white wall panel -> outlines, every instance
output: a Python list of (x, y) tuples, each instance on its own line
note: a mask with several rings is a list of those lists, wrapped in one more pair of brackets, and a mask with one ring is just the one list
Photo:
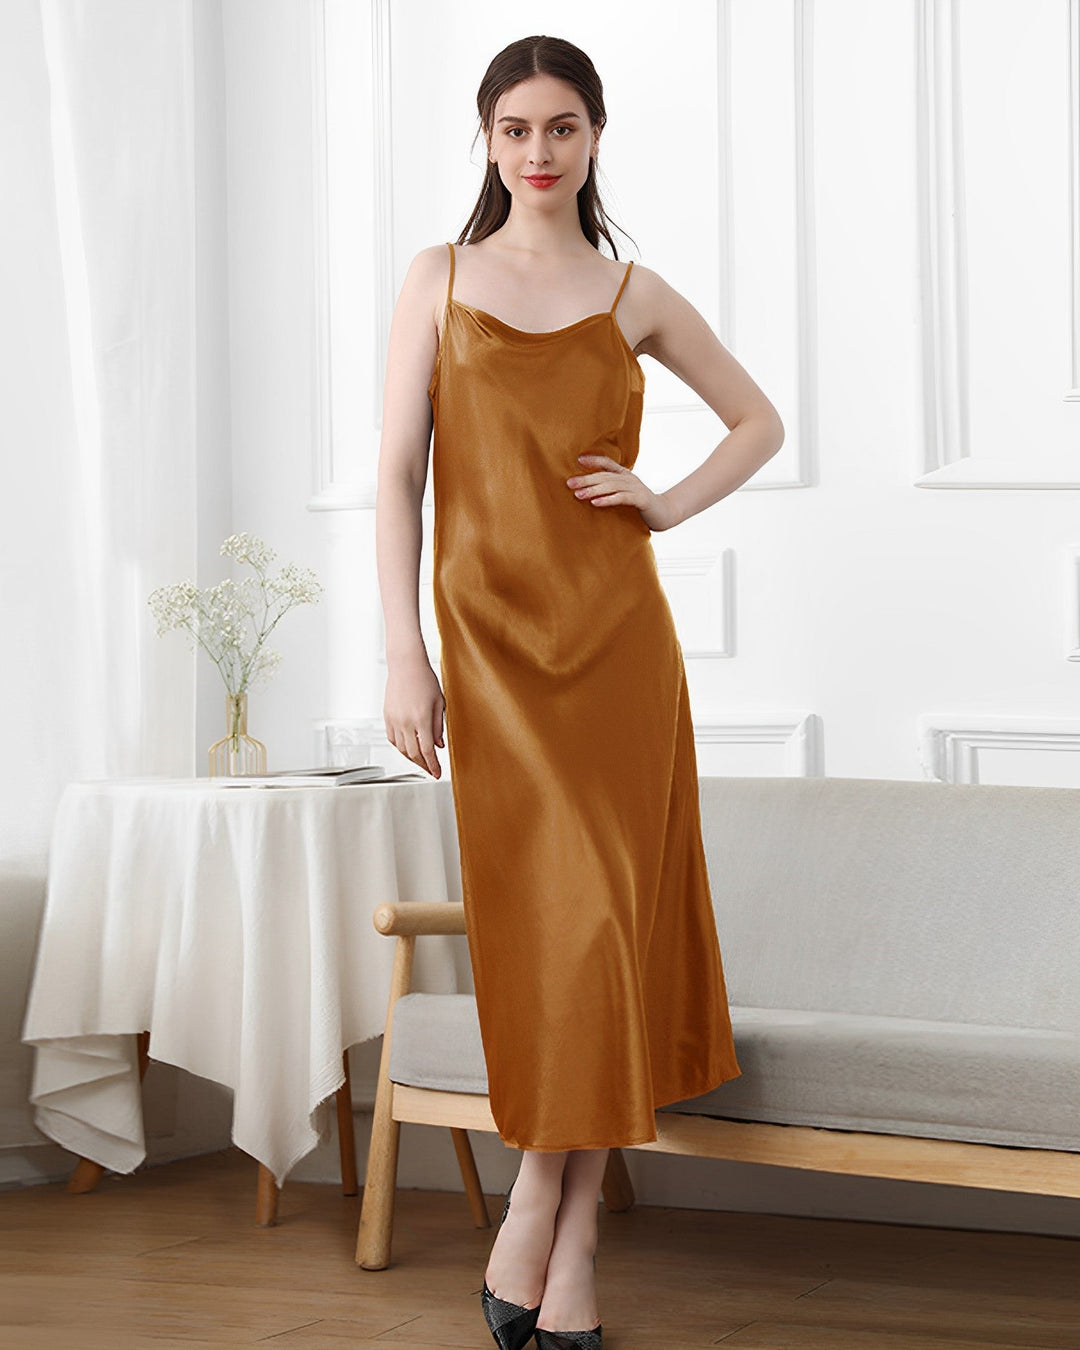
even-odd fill
[[(919, 721), (941, 706), (957, 710), (960, 728), (1036, 715), (1066, 722), (1079, 701), (1080, 579), (1068, 493), (925, 493), (915, 487), (1080, 487), (1080, 129), (1080, 0), (888, 0), (677, 0), (670, 4), (503, 6), (485, 0), (443, 5), (424, 0), (311, 0), (325, 20), (321, 62), (326, 81), (325, 324), (331, 360), (310, 505), (344, 507), (330, 530), (334, 637), (327, 722), (377, 726), (386, 663), (373, 561), (373, 512), (385, 330), (406, 267), (417, 250), (457, 235), (477, 195), (485, 157), (473, 100), (486, 63), (506, 43), (534, 31), (566, 36), (591, 54), (604, 82), (610, 120), (601, 141), (601, 184), (610, 214), (634, 239), (617, 236), (620, 253), (655, 269), (693, 302), (775, 403), (786, 423), (786, 445), (740, 490), (652, 542), (685, 652), (704, 772), (779, 772), (775, 739), (707, 740), (704, 728), (747, 717), (783, 727), (789, 708), (812, 708), (813, 747), (801, 771), (884, 777), (922, 775), (927, 743)], [(658, 491), (690, 473), (728, 432), (716, 415), (658, 363), (645, 356), (646, 396), (638, 474)], [(1064, 760), (1009, 741), (1005, 751), (978, 748), (981, 773), (1059, 778)], [(431, 593), (430, 481), (420, 588), (421, 626), (436, 670), (440, 651)]]
[(1060, 719), (973, 714), (929, 714), (919, 719), (926, 777), (954, 783), (990, 783), (1026, 786), (1080, 787), (1080, 719)]
[(920, 15), (920, 174), (926, 436), (921, 487), (1080, 488), (1080, 407), (1077, 403), (1076, 141), (1080, 102), (1077, 86), (1075, 4), (1051, 0), (922, 0)]

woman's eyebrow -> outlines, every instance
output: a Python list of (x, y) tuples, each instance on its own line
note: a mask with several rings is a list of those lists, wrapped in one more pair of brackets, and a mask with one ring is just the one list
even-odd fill
[[(504, 116), (497, 119), (499, 124), (508, 122), (517, 123), (527, 123), (529, 119), (513, 116)], [(575, 118), (579, 118), (579, 114), (572, 111), (568, 111), (555, 115), (547, 120), (551, 122), (571, 117)]]

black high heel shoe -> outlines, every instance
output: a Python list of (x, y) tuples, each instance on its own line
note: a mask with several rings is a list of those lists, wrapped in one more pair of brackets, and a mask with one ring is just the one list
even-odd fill
[[(539, 1307), (529, 1308), (496, 1297), (489, 1288), (485, 1277), (481, 1294), (481, 1304), (486, 1322), (500, 1350), (523, 1350), (533, 1337), (539, 1315)], [(509, 1208), (513, 1182), (508, 1190), (499, 1226), (505, 1221)]]
[[(602, 1324), (598, 1323), (596, 1327), (585, 1331), (565, 1331), (557, 1332), (536, 1328), (535, 1335), (538, 1350), (602, 1350)], [(592, 1261), (595, 1269), (595, 1255)]]

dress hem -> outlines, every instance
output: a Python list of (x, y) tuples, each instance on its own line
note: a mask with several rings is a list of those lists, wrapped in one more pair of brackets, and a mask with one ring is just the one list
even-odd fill
[[(499, 1137), (506, 1146), (524, 1151), (556, 1152), (610, 1148), (629, 1148), (658, 1141), (658, 1133), (654, 1125), (652, 1133), (645, 1136), (611, 1142), (595, 1142), (559, 1144), (542, 1144), (522, 1143), (508, 1137), (499, 1130)], [(663, 1107), (673, 1105), (684, 1100), (688, 1101), (712, 1091), (742, 1074), (741, 1068), (736, 1064), (735, 1071), (697, 1091), (683, 1092), (676, 1096), (653, 1104), (653, 1114)]]

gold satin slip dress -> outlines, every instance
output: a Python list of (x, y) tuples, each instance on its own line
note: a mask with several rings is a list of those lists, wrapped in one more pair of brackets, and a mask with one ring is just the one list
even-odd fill
[(453, 298), (454, 246), (450, 244), (449, 283), (430, 394), (433, 411), (433, 580), (451, 781), (459, 843), (467, 933), (493, 1115), (502, 1140), (519, 1149), (559, 1150), (624, 1146), (656, 1140), (654, 1108), (700, 1094), (739, 1075), (701, 833), (695, 748), (682, 652), (657, 569), (650, 530), (635, 506), (596, 507), (575, 496), (564, 480), (593, 470), (575, 457), (597, 452), (633, 468), (643, 407), (644, 375), (614, 315), (633, 263), (628, 264), (612, 307), (551, 332), (527, 332)]

